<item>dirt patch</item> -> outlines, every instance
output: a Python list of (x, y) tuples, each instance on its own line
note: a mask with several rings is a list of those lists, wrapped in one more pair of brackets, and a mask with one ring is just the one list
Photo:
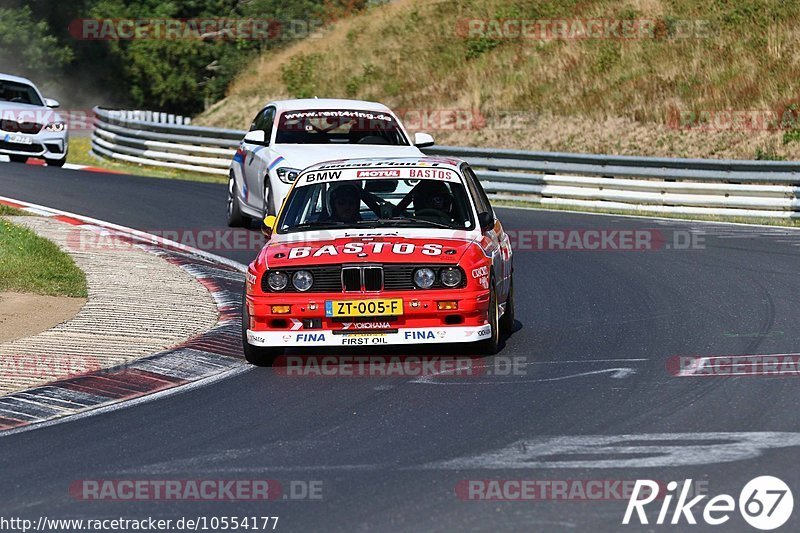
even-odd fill
[(4, 342), (30, 336), (47, 330), (74, 317), (86, 302), (86, 298), (59, 297), (9, 292), (0, 292), (0, 342)]

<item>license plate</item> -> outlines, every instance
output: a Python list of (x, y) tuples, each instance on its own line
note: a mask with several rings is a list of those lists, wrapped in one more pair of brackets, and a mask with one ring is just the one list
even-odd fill
[(396, 299), (382, 299), (325, 301), (326, 317), (332, 317), (374, 316), (397, 316), (403, 314), (403, 300), (400, 298)]
[(11, 143), (27, 145), (31, 145), (33, 142), (33, 138), (22, 135), (6, 135), (5, 141)]

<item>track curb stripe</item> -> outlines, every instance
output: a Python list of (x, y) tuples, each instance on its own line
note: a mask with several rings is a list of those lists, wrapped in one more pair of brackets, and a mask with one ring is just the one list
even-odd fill
[(29, 389), (0, 396), (0, 436), (11, 434), (100, 412), (135, 404), (149, 396), (160, 397), (161, 393), (176, 393), (215, 379), (247, 370), (249, 366), (242, 360), (240, 322), (241, 317), (240, 298), (244, 285), (244, 266), (221, 257), (125, 227), (21, 201), (0, 197), (0, 203), (87, 229), (113, 233), (180, 267), (208, 289), (216, 305), (220, 317), (213, 328), (173, 348), (120, 365), (62, 379)]

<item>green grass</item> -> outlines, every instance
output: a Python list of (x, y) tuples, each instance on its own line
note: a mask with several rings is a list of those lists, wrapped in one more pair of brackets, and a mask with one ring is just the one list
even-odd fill
[[(37, 235), (33, 231), (14, 224), (5, 219), (0, 219), (0, 291), (10, 291), (55, 296), (87, 297), (87, 285), (85, 275), (75, 264), (71, 258), (54, 243)], [(10, 209), (0, 206), (0, 214), (7, 214)]]
[(652, 212), (637, 212), (614, 209), (593, 208), (574, 206), (544, 205), (536, 202), (509, 200), (496, 200), (491, 203), (497, 207), (519, 207), (543, 210), (569, 211), (574, 212), (633, 216), (645, 218), (652, 217), (682, 220), (690, 220), (716, 222), (723, 222), (744, 224), (763, 225), (800, 228), (800, 220), (743, 217), (708, 215), (698, 215)]
[(227, 181), (227, 177), (203, 174), (177, 169), (172, 169), (115, 161), (109, 159), (95, 157), (89, 154), (91, 147), (91, 138), (82, 137), (70, 139), (70, 145), (67, 163), (93, 166), (141, 176), (202, 182), (223, 183)]
[(15, 216), (23, 216), (27, 215), (27, 213), (11, 207), (1, 204), (0, 205), (0, 216), (12, 215)]

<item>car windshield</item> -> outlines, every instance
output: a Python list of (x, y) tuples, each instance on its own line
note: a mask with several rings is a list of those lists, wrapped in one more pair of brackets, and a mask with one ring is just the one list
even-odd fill
[(341, 109), (339, 110), (300, 110), (283, 113), (280, 118), (275, 143), (282, 144), (350, 144), (407, 146), (408, 142), (395, 119), (388, 113)]
[(43, 106), (43, 103), (36, 91), (32, 86), (26, 84), (10, 81), (0, 80), (0, 101), (5, 101), (22, 104), (27, 104), (39, 106)]
[(278, 224), (278, 233), (323, 229), (346, 228), (404, 227), (422, 227), (469, 230), (474, 227), (472, 208), (464, 186), (458, 180), (442, 181), (431, 179), (369, 179), (326, 182), (294, 187)]

